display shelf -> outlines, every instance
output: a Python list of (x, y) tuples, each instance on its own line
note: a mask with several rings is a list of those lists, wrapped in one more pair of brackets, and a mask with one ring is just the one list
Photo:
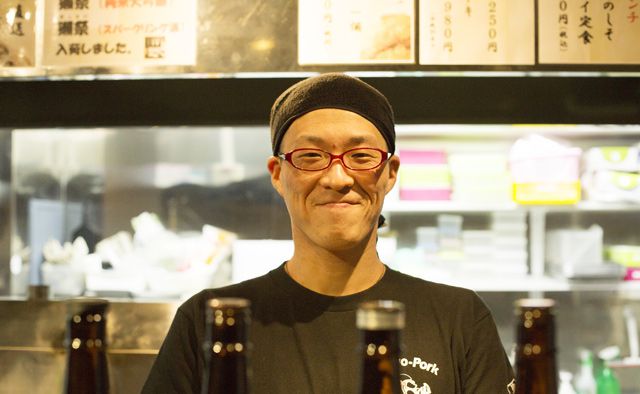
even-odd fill
[(640, 368), (640, 358), (632, 358), (628, 357), (621, 360), (616, 360), (607, 362), (607, 365), (612, 368), (622, 369), (625, 368)]
[(511, 202), (494, 202), (480, 203), (448, 201), (417, 201), (395, 200), (388, 200), (383, 207), (383, 212), (390, 214), (404, 214), (449, 212), (470, 213), (501, 211), (513, 211), (517, 210), (543, 212), (562, 212), (585, 211), (600, 212), (633, 211), (640, 211), (640, 203), (627, 203), (623, 202), (605, 203), (601, 202), (585, 201), (572, 205), (522, 205)]
[(396, 128), (396, 134), (399, 139), (406, 137), (494, 137), (503, 138), (518, 137), (530, 134), (541, 134), (565, 137), (589, 137), (618, 135), (627, 136), (640, 135), (640, 124), (533, 124), (457, 124), (398, 124)]
[(435, 282), (467, 288), (480, 292), (558, 292), (581, 291), (595, 291), (640, 292), (640, 282), (612, 280), (571, 280), (544, 276), (491, 274), (463, 275), (424, 272), (419, 274), (406, 272), (415, 276)]
[[(575, 205), (542, 206), (541, 208), (549, 212), (566, 212), (578, 210), (579, 211), (607, 212), (626, 211), (640, 211), (640, 202), (636, 203), (628, 202), (607, 202), (583, 201)], [(531, 206), (530, 208), (535, 208), (535, 206)]]
[(439, 201), (417, 201), (395, 200), (387, 200), (383, 207), (383, 212), (391, 214), (407, 214), (437, 212), (477, 212), (500, 211), (511, 211), (523, 208), (516, 203), (508, 202), (479, 203), (469, 202)]
[[(228, 69), (212, 72), (198, 66), (157, 65), (153, 66), (127, 66), (81, 67), (67, 66), (45, 67), (7, 67), (0, 69), (0, 80), (53, 80), (57, 81), (86, 80), (116, 80), (129, 79), (133, 80), (156, 79), (229, 79), (256, 78), (263, 79), (286, 78), (306, 78), (324, 72), (335, 71), (326, 66), (314, 71), (302, 69), (291, 71), (267, 70), (263, 71), (233, 70)], [(589, 78), (636, 78), (640, 76), (640, 70), (617, 71), (603, 70), (584, 71), (570, 70), (506, 70), (484, 69), (480, 66), (464, 69), (456, 69), (452, 66), (441, 66), (434, 70), (422, 69), (404, 70), (394, 69), (383, 69), (379, 66), (369, 66), (369, 70), (363, 68), (359, 69), (344, 70), (345, 73), (361, 78), (441, 78), (445, 77), (466, 78), (556, 78), (560, 77)]]

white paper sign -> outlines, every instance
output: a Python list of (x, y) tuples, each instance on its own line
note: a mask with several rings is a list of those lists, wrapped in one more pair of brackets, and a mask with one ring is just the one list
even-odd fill
[(420, 64), (445, 65), (530, 65), (535, 63), (535, 6), (533, 0), (420, 0), (419, 40)]
[(45, 14), (43, 66), (138, 66), (161, 65), (194, 65), (196, 60), (196, 46), (197, 4), (196, 0), (58, 0), (45, 2)]
[(299, 0), (298, 31), (298, 61), (300, 65), (311, 64), (414, 63), (415, 31), (415, 6), (413, 0)]
[(31, 67), (35, 66), (35, 22), (36, 18), (35, 9), (35, 0), (0, 0), (0, 68), (5, 67)]
[(539, 63), (570, 64), (640, 64), (640, 0), (539, 0)]

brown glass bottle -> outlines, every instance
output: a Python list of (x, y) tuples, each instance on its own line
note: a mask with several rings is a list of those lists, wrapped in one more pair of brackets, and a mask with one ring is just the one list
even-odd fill
[(205, 364), (201, 389), (201, 394), (247, 394), (251, 392), (250, 385), (250, 367), (249, 360), (250, 344), (248, 336), (251, 323), (250, 304), (249, 300), (238, 298), (215, 298), (207, 301), (205, 338), (203, 343)]
[(557, 394), (558, 386), (558, 377), (556, 359), (555, 332), (555, 322), (553, 311), (554, 301), (550, 299), (523, 299), (515, 301), (516, 326), (516, 394)]
[(106, 335), (107, 313), (109, 304), (107, 300), (86, 298), (88, 299), (74, 299), (67, 301), (67, 323), (65, 341), (67, 352), (66, 374), (65, 381), (65, 393), (70, 394), (105, 394), (109, 392), (109, 378), (106, 354)]
[(361, 361), (361, 374), (359, 388), (361, 394), (401, 394), (399, 370), (399, 361), (401, 354), (401, 332), (404, 328), (405, 321), (404, 304), (395, 301), (377, 300), (360, 304), (356, 316), (356, 324), (361, 333), (361, 340), (359, 350)]

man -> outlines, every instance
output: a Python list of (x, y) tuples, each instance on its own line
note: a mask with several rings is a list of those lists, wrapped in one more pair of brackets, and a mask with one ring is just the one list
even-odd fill
[(253, 377), (252, 384), (255, 393), (353, 393), (357, 392), (359, 360), (356, 350), (358, 333), (355, 327), (355, 310), (361, 301), (375, 299), (392, 299), (404, 303), (406, 308), (406, 327), (403, 332), (404, 353), (400, 363), (404, 393), (474, 393), (485, 394), (508, 393), (513, 375), (489, 310), (474, 292), (417, 279), (390, 269), (380, 260), (376, 251), (377, 230), (384, 198), (396, 182), (400, 161), (393, 153), (396, 147), (392, 107), (380, 92), (358, 79), (336, 72), (307, 79), (292, 86), (277, 99), (271, 110), (271, 130), (273, 154), (267, 163), (273, 187), (284, 199), (290, 216), (294, 249), (293, 256), (278, 268), (261, 277), (224, 288), (203, 291), (186, 302), (179, 308), (144, 388), (145, 393), (198, 392), (204, 366), (202, 350), (205, 302), (212, 297), (244, 297), (252, 302), (253, 323), (251, 332)]

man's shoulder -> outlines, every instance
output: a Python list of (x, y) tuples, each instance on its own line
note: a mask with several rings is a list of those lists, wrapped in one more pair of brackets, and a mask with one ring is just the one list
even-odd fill
[(404, 303), (407, 307), (407, 311), (412, 310), (419, 315), (432, 319), (434, 315), (457, 326), (469, 320), (477, 322), (491, 315), (490, 310), (480, 296), (473, 290), (466, 288), (431, 281), (415, 277), (394, 271), (392, 291), (395, 295), (395, 299)]
[(457, 297), (461, 297), (465, 298), (469, 297), (473, 298), (477, 295), (473, 290), (466, 288), (441, 283), (409, 275), (396, 270), (390, 269), (390, 274), (389, 281), (391, 285), (399, 289), (402, 289), (402, 292), (417, 292), (420, 294), (427, 293), (431, 296)]
[(410, 303), (417, 302), (423, 304), (427, 301), (436, 308), (440, 306), (447, 310), (450, 308), (470, 310), (484, 309), (484, 303), (475, 291), (470, 289), (437, 282), (432, 281), (416, 277), (394, 270), (390, 270), (389, 283), (393, 292), (400, 298)]

